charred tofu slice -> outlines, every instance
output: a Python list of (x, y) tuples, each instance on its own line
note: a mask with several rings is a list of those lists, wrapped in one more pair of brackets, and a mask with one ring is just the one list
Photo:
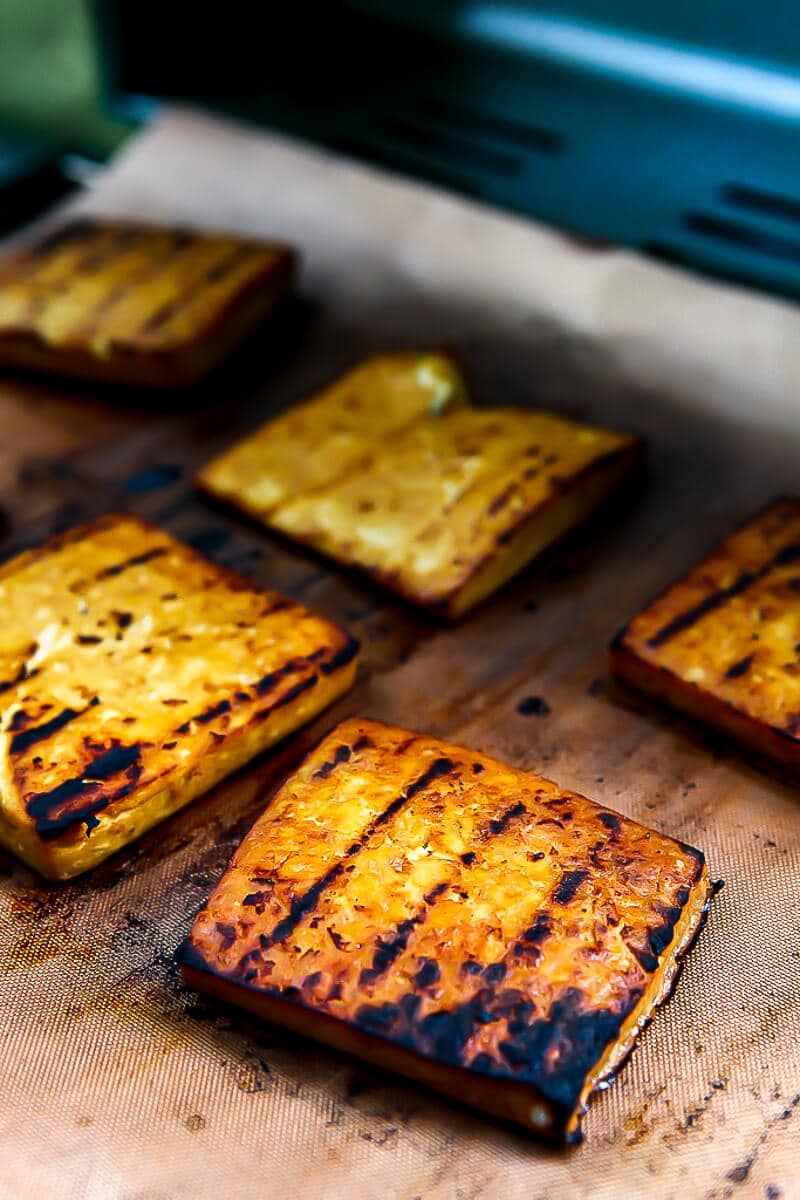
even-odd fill
[(780, 499), (732, 535), (716, 552), (658, 598), (617, 636), (610, 651), (615, 674), (630, 685), (737, 739), (741, 743), (789, 768), (800, 769), (800, 499)]
[(349, 566), (359, 568), (404, 597), (454, 619), (491, 594), (554, 541), (587, 517), (623, 480), (640, 457), (641, 444), (630, 436), (577, 423), (553, 414), (516, 409), (481, 409), (470, 406), (455, 368), (442, 356), (398, 355), (369, 360), (327, 391), (263, 428), (207, 466), (197, 479), (202, 488), (235, 504), (282, 533)]
[(340, 724), (312, 753), (248, 834), (178, 954), (188, 984), (335, 1046), (558, 1142), (577, 1140), (582, 1112), (594, 1087), (619, 1066), (645, 1022), (674, 986), (678, 964), (700, 926), (710, 894), (703, 854), (536, 776), (438, 739), (353, 718)]
[(81, 221), (70, 224), (0, 264), (0, 364), (136, 386), (174, 387), (192, 383), (213, 368), (262, 321), (292, 284), (295, 256), (288, 247), (227, 236), (145, 226), (131, 222)]
[(0, 842), (48, 878), (65, 879), (87, 870), (218, 782), (221, 778), (311, 718), (349, 686), (354, 676), (357, 645), (340, 629), (278, 593), (262, 589), (212, 563), (163, 532), (128, 516), (111, 516), (59, 536), (0, 566)]

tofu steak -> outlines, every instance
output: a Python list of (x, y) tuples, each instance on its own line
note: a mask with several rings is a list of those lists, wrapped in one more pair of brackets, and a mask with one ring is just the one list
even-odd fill
[(360, 719), (344, 721), (315, 749), (250, 831), (179, 952), (184, 978), (191, 985), (533, 1131), (556, 1142), (578, 1140), (580, 1117), (596, 1085), (619, 1066), (646, 1020), (674, 987), (679, 960), (696, 935), (710, 896), (703, 854), (539, 777), (434, 738)]
[(132, 517), (110, 516), (60, 535), (0, 566), (0, 843), (49, 878), (63, 879), (87, 870), (315, 715), (351, 684), (356, 666), (357, 644), (336, 626), (276, 592), (262, 589), (208, 561), (188, 546)]

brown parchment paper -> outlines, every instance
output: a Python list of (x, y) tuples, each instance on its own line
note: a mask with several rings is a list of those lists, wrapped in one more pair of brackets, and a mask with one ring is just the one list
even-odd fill
[[(634, 610), (777, 490), (798, 490), (800, 321), (794, 307), (644, 263), (628, 253), (581, 246), (540, 227), (191, 111), (171, 110), (137, 138), (80, 204), (96, 211), (182, 220), (295, 240), (306, 254), (300, 299), (189, 406), (152, 403), (140, 413), (94, 395), (91, 404), (117, 413), (101, 437), (78, 396), (47, 400), (24, 383), (3, 406), (1, 502), (6, 518), (4, 551), (61, 523), (113, 507), (132, 508), (189, 538), (214, 557), (288, 590), (349, 626), (365, 645), (357, 689), (312, 727), (81, 881), (47, 886), (9, 858), (0, 862), (0, 1196), (15, 1200), (256, 1200), (278, 1198), (647, 1198), (800, 1197), (800, 801), (798, 787), (756, 767), (731, 746), (610, 685), (604, 652), (609, 638)], [(171, 957), (197, 909), (273, 787), (317, 736), (351, 711), (427, 729), (539, 771), (702, 848), (725, 886), (677, 987), (610, 1090), (593, 1102), (581, 1147), (561, 1153), (322, 1048), (202, 999), (182, 987)], [(375, 348), (442, 343), (461, 355), (481, 401), (541, 405), (641, 432), (650, 444), (650, 479), (458, 626), (446, 628), (191, 494), (190, 471), (234, 437)], [(516, 705), (529, 694), (547, 699), (548, 715), (522, 716)], [(63, 431), (48, 442), (51, 410)], [(38, 454), (30, 429), (42, 429)]]

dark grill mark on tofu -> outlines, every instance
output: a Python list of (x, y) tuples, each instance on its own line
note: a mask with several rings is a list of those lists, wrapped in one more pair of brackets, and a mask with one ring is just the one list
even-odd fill
[(377, 939), (370, 967), (364, 969), (360, 972), (359, 986), (370, 985), (386, 972), (407, 947), (413, 931), (426, 920), (429, 909), (440, 895), (448, 889), (448, 881), (443, 881), (425, 895), (423, 908), (413, 916), (399, 923), (393, 933)]
[(448, 758), (440, 757), (435, 760), (429, 769), (413, 783), (384, 810), (370, 822), (359, 840), (349, 845), (344, 858), (336, 863), (307, 891), (293, 899), (286, 917), (279, 921), (268, 938), (268, 947), (283, 941), (316, 906), (323, 892), (342, 875), (349, 860), (362, 850), (379, 828), (388, 823), (407, 802), (437, 779), (447, 775), (454, 770), (454, 763)]
[(99, 700), (96, 696), (87, 708), (78, 710), (68, 707), (51, 719), (39, 725), (27, 728), (13, 737), (10, 744), (10, 752), (12, 756), (22, 754), (35, 744), (50, 737), (71, 722), (93, 707), (99, 704)]
[(95, 579), (97, 581), (118, 576), (130, 568), (147, 563), (161, 557), (165, 556), (168, 552), (166, 547), (155, 547), (140, 554), (132, 556), (128, 559), (105, 568), (96, 574)]
[(280, 667), (262, 677), (255, 685), (256, 695), (263, 696), (272, 691), (280, 681), (307, 668), (307, 659), (296, 658), (289, 660)]
[(553, 902), (562, 905), (568, 905), (573, 899), (582, 885), (589, 877), (589, 872), (583, 869), (577, 869), (565, 873), (553, 893)]
[(517, 483), (511, 483), (489, 503), (487, 510), (487, 515), (491, 516), (495, 516), (505, 508), (517, 490)]
[[(0, 681), (0, 694), (4, 693), (12, 689), (28, 679), (34, 677), (39, 671), (35, 668), (30, 670), (25, 662), (11, 680)], [(31, 653), (35, 651), (36, 647), (34, 646)]]
[(335, 770), (336, 766), (350, 759), (352, 752), (349, 745), (341, 744), (337, 749), (332, 758), (326, 762), (318, 769), (314, 772), (313, 777), (323, 779), (327, 778)]
[(406, 949), (409, 939), (415, 928), (425, 917), (423, 912), (398, 924), (392, 936), (378, 938), (370, 967), (362, 969), (359, 978), (359, 986), (366, 986), (378, 979)]
[(725, 671), (725, 679), (736, 679), (741, 677), (748, 672), (754, 660), (755, 655), (751, 654), (736, 662)]
[(319, 677), (315, 674), (311, 674), (307, 679), (300, 681), (291, 688), (274, 702), (270, 709), (262, 710), (255, 714), (256, 718), (260, 718), (264, 715), (268, 715), (269, 712), (284, 706), (290, 703), (304, 692), (314, 687), (318, 683)]
[(520, 801), (509, 807), (499, 818), (492, 819), (489, 823), (488, 829), (491, 835), (497, 835), (503, 832), (513, 820), (525, 814), (527, 811), (523, 802)]
[(703, 617), (723, 606), (731, 599), (742, 593), (753, 584), (764, 578), (776, 567), (790, 565), (800, 560), (800, 544), (790, 544), (778, 552), (763, 566), (755, 571), (743, 571), (733, 583), (712, 593), (696, 605), (675, 617), (648, 639), (648, 647), (658, 648), (664, 645), (675, 636), (690, 628)]
[[(37, 831), (44, 839), (57, 836), (72, 824), (85, 820), (87, 816), (133, 790), (141, 772), (141, 747), (137, 744), (132, 746), (114, 746), (90, 762), (80, 775), (67, 780), (48, 792), (34, 793), (25, 799), (27, 811), (34, 820)], [(103, 796), (102, 788), (105, 781), (127, 772), (130, 783), (114, 792)], [(87, 803), (73, 806), (69, 802), (83, 797)]]
[(359, 650), (359, 642), (354, 638), (349, 638), (342, 648), (333, 655), (326, 661), (321, 664), (321, 669), (324, 675), (330, 674), (339, 669), (349, 664), (356, 656)]
[(229, 700), (223, 699), (216, 704), (211, 706), (202, 712), (188, 719), (177, 728), (176, 732), (184, 735), (188, 733), (193, 723), (203, 725), (209, 723), (219, 716), (229, 713), (231, 710), (231, 704)]
[(252, 251), (250, 247), (244, 245), (236, 248), (220, 261), (209, 268), (203, 276), (206, 283), (217, 283), (230, 274), (240, 265), (248, 262), (252, 256)]

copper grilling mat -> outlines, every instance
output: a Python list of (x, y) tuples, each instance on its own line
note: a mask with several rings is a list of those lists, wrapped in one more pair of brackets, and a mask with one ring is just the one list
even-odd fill
[[(304, 733), (83, 880), (46, 887), (8, 858), (0, 863), (0, 1196), (73, 1200), (247, 1200), (265, 1197), (521, 1197), (791, 1197), (800, 1195), (800, 803), (793, 786), (751, 768), (735, 749), (609, 686), (604, 645), (626, 616), (776, 491), (797, 489), (800, 434), (791, 412), (800, 321), (790, 309), (638, 265), (626, 256), (574, 250), (555, 237), (418, 189), (395, 185), (203, 118), (177, 113), (144, 138), (99, 189), (95, 208), (141, 210), (301, 240), (310, 262), (304, 296), (258, 344), (240, 356), (206, 396), (224, 403), (143, 414), (19, 381), (0, 384), (1, 502), (9, 522), (3, 551), (65, 522), (121, 505), (158, 521), (214, 557), (288, 591), (348, 626), (364, 641), (364, 665), (356, 690)], [(706, 849), (713, 873), (727, 881), (672, 1001), (658, 1016), (611, 1090), (592, 1104), (582, 1147), (561, 1154), (327, 1050), (200, 999), (179, 984), (171, 954), (246, 828), (299, 754), (340, 717), (355, 712), (427, 729), (525, 766)], [(462, 356), (480, 398), (541, 405), (641, 432), (651, 443), (650, 480), (455, 629), (448, 629), (191, 495), (189, 472), (235, 436), (374, 348), (446, 341)], [(660, 323), (694, 311), (706, 314), (707, 359), (689, 350), (665, 370), (675, 329), (659, 341)], [(571, 295), (593, 337), (570, 332), (557, 317)], [(516, 705), (530, 694), (547, 700), (548, 715), (522, 716)], [(656, 297), (643, 353), (639, 305)], [(498, 258), (507, 272), (507, 300), (497, 304)], [(518, 270), (526, 248), (545, 277)], [(794, 333), (784, 355), (771, 339)]]

